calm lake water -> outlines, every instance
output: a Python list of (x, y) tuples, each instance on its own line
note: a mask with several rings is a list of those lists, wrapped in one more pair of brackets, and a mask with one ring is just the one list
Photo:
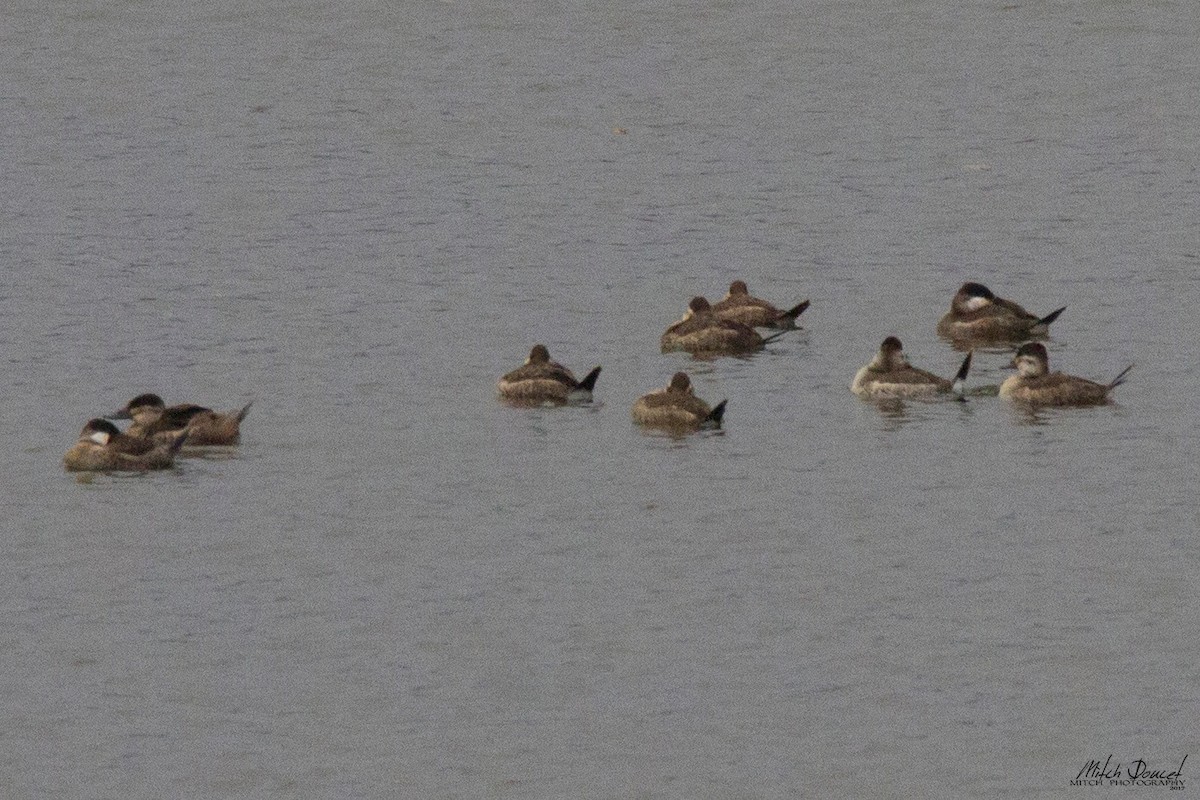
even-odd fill
[[(1187, 3), (543, 3), (21, 2), (8, 10), (0, 40), (2, 336), (5, 371), (0, 650), (0, 794), (7, 798), (564, 798), (1057, 797), (1093, 758), (1195, 772), (1200, 746), (1198, 351), (1200, 18)], [(900, 335), (913, 363), (949, 376), (961, 359), (933, 330), (962, 281), (977, 280), (1041, 313), (1066, 305), (1048, 344), (1053, 367), (1104, 381), (1137, 363), (1113, 406), (1027, 415), (982, 390), (968, 402), (876, 408), (846, 389), (886, 335)], [(236, 452), (186, 460), (169, 473), (76, 479), (60, 463), (82, 424), (143, 392), (230, 409), (255, 401)], [(658, 351), (658, 337), (696, 293), (717, 300), (734, 277), (781, 306), (811, 298), (804, 327), (752, 358), (705, 362)], [(517, 410), (497, 403), (494, 385), (538, 341), (579, 374), (604, 365), (592, 408)], [(690, 371), (702, 398), (729, 400), (724, 432), (674, 440), (634, 428), (629, 405), (680, 368)], [(978, 351), (971, 386), (997, 385), (1010, 354)]]

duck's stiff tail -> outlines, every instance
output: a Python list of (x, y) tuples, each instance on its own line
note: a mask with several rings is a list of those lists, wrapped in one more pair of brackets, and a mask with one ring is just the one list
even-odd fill
[(1042, 326), (1048, 326), (1057, 319), (1060, 314), (1065, 310), (1066, 306), (1057, 309), (1041, 319), (1037, 320), (1033, 327)]
[(245, 419), (249, 412), (254, 401), (251, 401), (248, 403), (237, 412), (236, 417), (239, 423)]
[(576, 390), (593, 391), (594, 387), (602, 368), (598, 365), (582, 379), (578, 384)]
[(727, 400), (723, 400), (713, 408), (704, 421), (705, 425), (718, 428), (721, 426), (723, 416), (726, 408)]
[(967, 352), (967, 354), (954, 378), (952, 385), (952, 391), (961, 398), (964, 394), (965, 385), (965, 381), (969, 372), (973, 356), (973, 350)]
[(1118, 374), (1114, 380), (1106, 386), (1110, 390), (1124, 383), (1127, 375), (1134, 366), (1132, 363), (1131, 365), (1125, 368), (1122, 372)]
[(774, 323), (774, 327), (789, 329), (797, 328), (796, 320), (810, 305), (810, 300), (805, 300), (792, 308), (780, 314)]
[(770, 335), (763, 337), (763, 344), (764, 346), (780, 338), (793, 330), (789, 328)]

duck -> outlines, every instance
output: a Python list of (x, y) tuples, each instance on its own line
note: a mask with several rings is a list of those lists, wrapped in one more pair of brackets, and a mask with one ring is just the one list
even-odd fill
[(156, 441), (126, 436), (109, 420), (95, 417), (85, 424), (76, 443), (64, 455), (64, 466), (69, 471), (143, 471), (169, 468), (173, 466), (176, 455), (188, 437), (188, 431), (180, 431), (173, 436)]
[(669, 327), (661, 337), (661, 348), (663, 352), (684, 351), (697, 355), (728, 355), (748, 353), (762, 349), (767, 343), (783, 335), (786, 330), (765, 338), (748, 325), (718, 317), (707, 299), (702, 296), (696, 296), (691, 299), (684, 317)]
[(235, 411), (216, 412), (209, 408), (193, 404), (183, 404), (167, 407), (159, 394), (145, 393), (135, 397), (122, 408), (107, 416), (111, 420), (133, 420), (125, 435), (150, 439), (173, 438), (174, 434), (182, 430), (188, 430), (188, 446), (224, 446), (237, 444), (240, 440), (240, 425), (249, 412), (252, 402)]
[(963, 385), (970, 368), (973, 352), (968, 352), (954, 378), (950, 380), (911, 366), (903, 351), (903, 345), (897, 337), (889, 336), (883, 341), (877, 354), (872, 361), (858, 371), (850, 387), (851, 391), (863, 398), (931, 398), (941, 395), (953, 393), (961, 397), (963, 392)]
[(806, 300), (787, 310), (781, 310), (769, 302), (750, 295), (747, 285), (743, 280), (735, 280), (730, 285), (728, 292), (724, 298), (712, 306), (714, 312), (719, 318), (736, 322), (752, 327), (771, 328), (781, 330), (795, 330), (799, 328), (795, 320), (810, 306), (810, 301)]
[(1039, 342), (1029, 342), (1020, 347), (1009, 366), (1017, 370), (1017, 374), (1009, 377), (1000, 384), (999, 395), (1014, 401), (1036, 406), (1091, 406), (1109, 404), (1111, 391), (1124, 382), (1133, 365), (1128, 366), (1110, 382), (1105, 384), (1058, 372), (1050, 373), (1047, 349)]
[(602, 369), (598, 365), (581, 380), (577, 381), (571, 371), (551, 359), (548, 349), (544, 344), (535, 344), (523, 365), (500, 378), (497, 388), (501, 398), (514, 404), (525, 405), (584, 403), (592, 401), (594, 386)]
[(109, 419), (95, 418), (86, 423), (81, 434), (81, 438), (86, 434), (103, 434), (107, 437), (104, 442), (108, 450), (115, 452), (138, 456), (151, 452), (165, 443), (169, 444), (187, 431), (183, 430), (165, 433), (155, 438), (144, 437), (122, 433)]
[(723, 400), (714, 407), (695, 396), (689, 376), (683, 371), (675, 373), (666, 387), (647, 394), (639, 398), (632, 407), (632, 417), (635, 422), (644, 426), (669, 430), (689, 432), (704, 429), (720, 429), (727, 401)]
[(1019, 342), (1048, 335), (1049, 325), (1056, 320), (1067, 306), (1060, 307), (1044, 317), (1038, 317), (1013, 301), (998, 297), (987, 287), (978, 282), (968, 282), (963, 284), (953, 298), (950, 309), (937, 323), (937, 333), (945, 339), (956, 340)]

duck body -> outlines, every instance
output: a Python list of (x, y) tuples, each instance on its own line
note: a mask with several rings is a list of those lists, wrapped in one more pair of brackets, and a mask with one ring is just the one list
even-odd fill
[(176, 434), (184, 430), (188, 431), (188, 445), (193, 447), (234, 445), (240, 442), (240, 424), (248, 414), (252, 404), (248, 404), (239, 410), (227, 412), (216, 412), (209, 408), (193, 404), (183, 404), (167, 407), (159, 395), (148, 393), (134, 398), (126, 406), (109, 416), (110, 419), (129, 419), (133, 421), (126, 432), (127, 436), (154, 440), (173, 439)]
[(952, 301), (951, 308), (938, 322), (937, 333), (944, 338), (957, 341), (991, 341), (1012, 342), (1047, 336), (1050, 325), (1065, 310), (1065, 306), (1055, 310), (1045, 317), (1038, 317), (1013, 301), (998, 297), (982, 284), (970, 282), (961, 286)]
[(781, 330), (794, 330), (799, 328), (795, 321), (811, 304), (806, 300), (788, 310), (781, 310), (769, 302), (750, 295), (745, 281), (737, 280), (730, 284), (729, 290), (724, 298), (711, 307), (718, 318), (735, 322), (751, 327), (760, 327)]
[(547, 347), (539, 344), (533, 347), (523, 366), (504, 375), (497, 384), (498, 395), (506, 401), (519, 405), (528, 405), (580, 403), (591, 401), (595, 384), (601, 370), (599, 366), (595, 368), (581, 381), (576, 380), (572, 372), (550, 358)]
[(676, 372), (666, 388), (654, 391), (639, 398), (632, 407), (632, 417), (635, 422), (643, 426), (681, 432), (720, 428), (726, 404), (724, 400), (713, 407), (694, 395), (689, 376), (683, 372)]
[(718, 317), (704, 297), (695, 297), (690, 301), (688, 310), (683, 318), (669, 327), (662, 336), (660, 341), (662, 352), (684, 351), (697, 355), (728, 355), (754, 352), (763, 348), (767, 341), (748, 325)]
[(183, 430), (170, 438), (157, 441), (124, 436), (109, 421), (97, 418), (89, 421), (84, 427), (77, 442), (64, 455), (64, 467), (69, 471), (145, 471), (171, 468), (174, 464), (175, 457), (188, 436)]
[(1017, 374), (1007, 378), (1000, 386), (999, 395), (1019, 403), (1042, 407), (1096, 406), (1109, 403), (1111, 390), (1123, 383), (1132, 365), (1124, 370), (1110, 383), (1104, 384), (1059, 372), (1049, 372), (1048, 354), (1044, 346), (1037, 342), (1025, 344), (1019, 349), (1010, 366), (1018, 370)]
[(902, 344), (897, 337), (888, 337), (882, 344), (878, 353), (873, 360), (857, 372), (850, 386), (851, 391), (860, 397), (895, 398), (929, 398), (960, 391), (970, 368), (972, 354), (968, 353), (954, 379), (946, 379), (924, 370), (911, 366), (903, 352)]

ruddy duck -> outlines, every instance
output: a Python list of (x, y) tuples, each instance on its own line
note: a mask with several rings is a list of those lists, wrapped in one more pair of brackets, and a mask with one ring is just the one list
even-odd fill
[(996, 296), (985, 286), (979, 283), (969, 282), (962, 285), (952, 300), (951, 309), (938, 322), (937, 333), (945, 338), (957, 341), (969, 340), (978, 341), (1020, 341), (1034, 337), (1042, 337), (1048, 334), (1048, 327), (1065, 310), (1065, 306), (1039, 318), (1016, 303)]
[(138, 456), (149, 453), (159, 448), (164, 444), (171, 444), (177, 439), (186, 436), (186, 429), (164, 433), (152, 438), (130, 435), (122, 432), (111, 422), (105, 419), (95, 418), (86, 424), (81, 435), (104, 433), (107, 437), (105, 444), (108, 450), (115, 452)]
[(496, 385), (501, 399), (520, 405), (539, 405), (544, 403), (561, 404), (590, 402), (596, 381), (602, 369), (598, 365), (580, 381), (576, 380), (572, 372), (551, 359), (547, 348), (541, 344), (535, 344), (523, 366), (504, 375)]
[[(108, 420), (96, 418), (89, 421), (84, 427), (77, 442), (64, 454), (64, 466), (69, 471), (142, 471), (172, 467), (176, 455), (188, 436), (186, 431), (180, 432), (170, 439), (164, 439), (156, 442), (125, 436)], [(131, 452), (125, 448), (126, 444), (141, 452)], [(141, 448), (143, 443), (150, 446), (145, 449)]]
[(715, 314), (722, 319), (734, 321), (752, 327), (763, 327), (784, 330), (794, 330), (799, 327), (796, 323), (796, 318), (809, 307), (810, 302), (806, 300), (788, 310), (781, 310), (768, 302), (750, 295), (746, 283), (741, 280), (736, 280), (730, 285), (727, 295), (712, 307)]
[(862, 397), (889, 398), (903, 398), (930, 397), (953, 392), (961, 397), (964, 382), (971, 364), (972, 353), (968, 353), (953, 380), (947, 380), (929, 372), (912, 367), (903, 352), (903, 345), (897, 337), (891, 336), (884, 340), (877, 355), (870, 363), (859, 370), (850, 387), (851, 391)]
[(683, 318), (669, 327), (660, 339), (662, 352), (686, 351), (696, 355), (714, 355), (747, 353), (761, 349), (768, 342), (783, 335), (784, 331), (765, 338), (759, 335), (753, 328), (741, 323), (717, 317), (707, 299), (697, 296), (690, 300), (688, 310)]
[(161, 397), (155, 394), (149, 393), (137, 396), (122, 408), (110, 415), (108, 419), (131, 419), (132, 423), (125, 433), (130, 436), (153, 439), (172, 438), (174, 433), (187, 429), (189, 446), (216, 446), (237, 444), (240, 439), (240, 424), (249, 412), (252, 402), (239, 410), (221, 413), (194, 404), (183, 404), (166, 407)]
[(1108, 403), (1111, 390), (1125, 381), (1126, 376), (1133, 366), (1129, 366), (1108, 384), (1101, 384), (1082, 378), (1048, 370), (1048, 355), (1045, 347), (1040, 343), (1033, 342), (1020, 347), (1010, 365), (1019, 373), (1009, 377), (1000, 385), (999, 394), (1012, 400), (1037, 406), (1081, 406), (1100, 405)]
[(683, 372), (676, 372), (667, 387), (650, 393), (638, 399), (632, 407), (632, 417), (635, 422), (645, 426), (677, 431), (689, 431), (720, 428), (727, 401), (723, 400), (714, 408), (694, 395), (689, 376)]

